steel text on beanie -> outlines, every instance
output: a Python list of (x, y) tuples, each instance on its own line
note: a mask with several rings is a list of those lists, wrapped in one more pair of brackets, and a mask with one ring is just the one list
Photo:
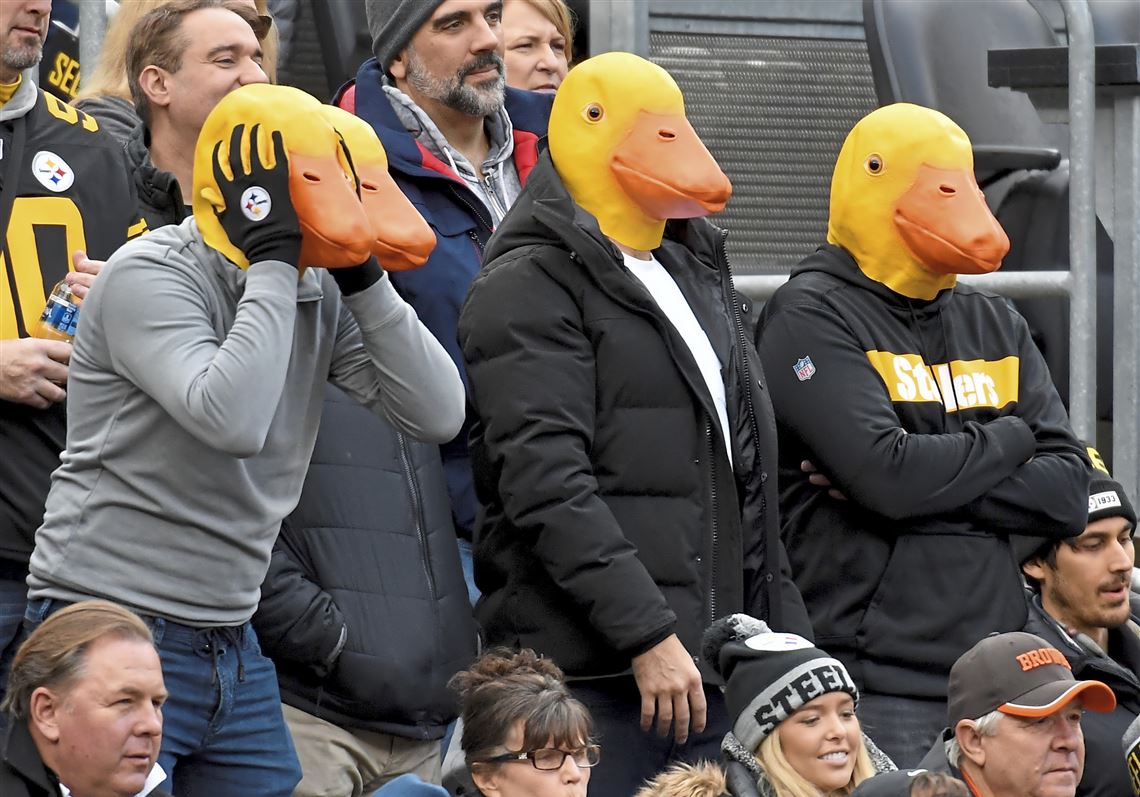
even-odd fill
[(798, 635), (772, 632), (766, 624), (747, 615), (737, 614), (720, 619), (706, 630), (702, 646), (704, 656), (724, 678), (726, 706), (733, 721), (733, 734), (748, 750), (755, 751), (763, 740), (785, 719), (811, 700), (830, 692), (847, 692), (857, 703), (858, 690), (843, 664)]

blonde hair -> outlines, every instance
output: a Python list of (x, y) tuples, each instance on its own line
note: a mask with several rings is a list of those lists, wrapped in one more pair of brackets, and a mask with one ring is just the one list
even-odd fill
[(808, 781), (790, 765), (783, 751), (778, 726), (762, 742), (756, 753), (756, 757), (774, 789), (777, 797), (844, 797), (851, 794), (860, 783), (876, 774), (861, 735), (859, 736), (855, 762), (850, 781), (844, 786), (825, 795), (820, 789)]
[[(171, 0), (120, 0), (118, 10), (108, 26), (98, 61), (89, 80), (85, 82), (76, 99), (111, 96), (131, 102), (132, 98), (128, 83), (126, 58), (130, 35), (137, 22), (150, 12), (173, 1)], [(272, 83), (276, 81), (276, 69), (278, 42), (276, 27), (272, 26), (262, 41), (262, 67)], [(268, 0), (254, 0), (258, 15), (268, 15)]]
[(572, 15), (564, 0), (524, 0), (544, 17), (553, 24), (565, 41), (565, 52), (567, 63), (573, 62), (573, 46), (574, 24)]
[(720, 797), (726, 793), (726, 779), (724, 771), (717, 764), (707, 761), (701, 761), (694, 765), (678, 763), (663, 771), (646, 783), (635, 793), (633, 797)]

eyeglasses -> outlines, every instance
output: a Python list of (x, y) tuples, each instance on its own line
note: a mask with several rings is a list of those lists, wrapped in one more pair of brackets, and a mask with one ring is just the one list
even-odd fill
[(485, 759), (482, 763), (496, 763), (529, 760), (534, 768), (543, 771), (559, 770), (569, 755), (579, 768), (591, 768), (599, 763), (601, 749), (599, 745), (589, 745), (570, 752), (551, 748), (545, 748), (522, 752), (511, 752)]

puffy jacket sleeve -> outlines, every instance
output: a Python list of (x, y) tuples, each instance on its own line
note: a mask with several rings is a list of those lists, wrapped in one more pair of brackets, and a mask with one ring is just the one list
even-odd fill
[(294, 552), (290, 550), (288, 525), (283, 523), (281, 536), (273, 551), (268, 571), (262, 586), (260, 603), (252, 621), (265, 654), (276, 662), (307, 667), (319, 677), (327, 676), (347, 641), (347, 626), (343, 615), (330, 594), (310, 578)]
[(1036, 443), (1034, 456), (969, 506), (972, 515), (986, 527), (1000, 531), (1058, 538), (1064, 538), (1080, 534), (1086, 526), (1089, 472), (1084, 446), (1076, 439), (1069, 423), (1067, 413), (1053, 383), (1045, 361), (1031, 338), (1026, 321), (1017, 315), (1020, 363), (1017, 414), (1033, 432)]
[(482, 431), (485, 460), (498, 475), (497, 493), (514, 533), (522, 534), (549, 576), (578, 605), (590, 624), (616, 649), (634, 656), (669, 634), (677, 619), (601, 496), (589, 456), (595, 428), (595, 359), (575, 298), (545, 274), (537, 258), (523, 257), (489, 267), (475, 280), (460, 317), (459, 338)]
[[(886, 388), (853, 334), (838, 314), (819, 303), (790, 303), (766, 311), (759, 328), (757, 342), (777, 419), (803, 441), (817, 465), (848, 498), (865, 508), (895, 520), (962, 509), (1000, 484), (1034, 453), (1036, 442), (1029, 426), (1017, 416), (1005, 416), (984, 424), (968, 421), (961, 432), (930, 434), (907, 433), (896, 413)], [(799, 380), (793, 365), (808, 354), (817, 370), (810, 379)]]
[[(441, 443), (452, 439), (460, 429), (465, 415), (464, 389), (456, 367), (444, 348), (420, 321), (415, 312), (396, 292), (385, 272), (380, 280), (360, 292), (343, 297), (330, 377), (338, 387), (388, 420), (399, 430), (419, 441)], [(323, 286), (326, 291), (339, 291), (326, 272)]]

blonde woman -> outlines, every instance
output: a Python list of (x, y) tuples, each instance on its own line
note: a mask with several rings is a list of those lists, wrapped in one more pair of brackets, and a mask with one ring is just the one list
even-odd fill
[[(725, 701), (734, 726), (721, 745), (729, 773), (728, 790), (737, 797), (846, 797), (863, 781), (882, 771), (895, 770), (893, 763), (862, 732), (856, 713), (858, 692), (844, 665), (798, 635), (772, 632), (765, 623), (740, 613), (717, 621), (704, 635), (703, 653), (726, 680)], [(747, 771), (749, 777), (732, 777), (732, 769)]]
[[(100, 126), (124, 145), (140, 121), (133, 105), (127, 79), (126, 55), (130, 33), (138, 21), (149, 12), (168, 3), (172, 0), (121, 0), (118, 9), (108, 27), (99, 59), (89, 81), (85, 82), (73, 105), (99, 120)], [(276, 67), (278, 47), (277, 35), (268, 12), (267, 0), (232, 0), (232, 2), (253, 7), (263, 24), (257, 33), (262, 45), (262, 67), (271, 82), (276, 82)]]
[(515, 88), (553, 94), (566, 76), (572, 57), (573, 24), (570, 12), (563, 0), (505, 0), (502, 15), (502, 28), (505, 47), (506, 74), (508, 85)]

